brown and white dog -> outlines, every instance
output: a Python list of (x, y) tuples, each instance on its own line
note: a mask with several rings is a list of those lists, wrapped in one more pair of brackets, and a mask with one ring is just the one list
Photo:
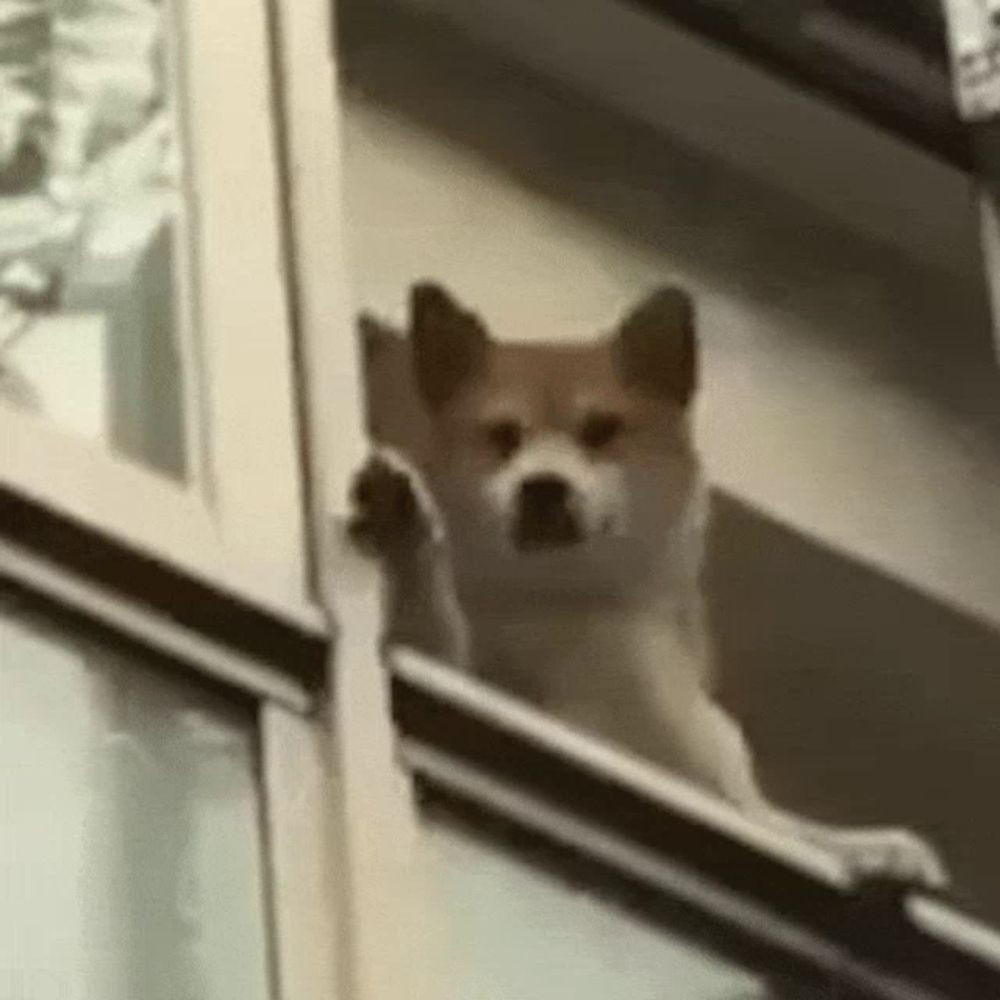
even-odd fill
[(761, 822), (813, 841), (842, 855), (858, 872), (941, 886), (946, 874), (934, 851), (908, 830), (830, 828), (792, 817), (769, 804), (758, 787), (749, 751), (738, 724), (713, 698), (711, 656), (700, 581), (708, 499), (692, 437), (691, 408), (699, 377), (694, 305), (686, 291), (670, 286), (650, 294), (608, 334), (575, 345), (501, 344), (491, 337), (483, 321), (437, 285), (424, 283), (411, 289), (408, 338), (369, 317), (362, 318), (371, 429), (379, 448), (355, 483), (355, 533), (385, 559), (391, 590), (388, 641), (406, 644), (454, 664), (592, 734), (599, 735), (710, 789)]

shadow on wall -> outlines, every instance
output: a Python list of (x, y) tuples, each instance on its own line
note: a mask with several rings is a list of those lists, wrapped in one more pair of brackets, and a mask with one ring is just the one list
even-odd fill
[(779, 802), (814, 817), (839, 822), (906, 824), (923, 831), (941, 847), (955, 878), (958, 901), (994, 922), (1000, 919), (1000, 867), (995, 860), (1000, 829), (1000, 798), (995, 794), (1000, 735), (995, 706), (1000, 706), (1000, 632), (935, 601), (760, 514), (734, 498), (716, 492), (708, 564), (708, 588), (723, 700), (744, 721), (766, 789)]

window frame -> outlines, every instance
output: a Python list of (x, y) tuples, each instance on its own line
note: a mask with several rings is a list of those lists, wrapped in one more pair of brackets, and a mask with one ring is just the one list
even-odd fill
[(285, 170), (287, 211), (292, 223), (292, 274), (302, 361), (301, 380), (310, 472), (308, 479), (314, 549), (318, 556), (318, 592), (331, 624), (333, 640), (325, 700), (333, 772), (331, 794), (338, 883), (336, 889), (338, 981), (342, 1000), (440, 1000), (436, 963), (430, 960), (424, 908), (428, 903), (413, 850), (418, 835), (411, 778), (399, 765), (397, 737), (389, 707), (390, 689), (381, 649), (382, 583), (378, 567), (354, 551), (347, 538), (350, 484), (369, 448), (363, 413), (362, 366), (348, 289), (349, 271), (342, 229), (340, 106), (333, 3), (275, 0), (275, 28), (278, 58), (288, 69), (281, 80), (283, 127), (287, 137)]
[(147, 613), (126, 598), (99, 591), (92, 582), (22, 557), (4, 541), (0, 543), (0, 586), (35, 617), (119, 653), (121, 658), (134, 657), (143, 670), (152, 670), (169, 677), (177, 687), (196, 696), (201, 689), (236, 703), (252, 703), (257, 747), (258, 787), (265, 912), (270, 948), (267, 961), (276, 1000), (314, 1000), (316, 996), (339, 997), (334, 879), (336, 838), (331, 832), (331, 766), (328, 728), (321, 707), (321, 692), (292, 681), (275, 668)]
[[(184, 360), (197, 370), (184, 371), (183, 395), (188, 439), (194, 416), (200, 416), (203, 439), (188, 458), (194, 470), (190, 482), (179, 482), (48, 424), (45, 417), (0, 404), (0, 430), (4, 443), (0, 487), (3, 509), (14, 503), (43, 507), (101, 536), (122, 542), (140, 555), (232, 593), (299, 629), (322, 632), (322, 617), (311, 603), (312, 570), (308, 559), (302, 477), (284, 211), (279, 163), (281, 139), (276, 126), (269, 13), (264, 3), (246, 5), (233, 1), (177, 0), (168, 13), (167, 45), (184, 163), (182, 187), (186, 205), (172, 243), (187, 243), (176, 286), (195, 304), (180, 303), (177, 334)], [(191, 326), (199, 331), (197, 346), (189, 343)]]
[[(214, 477), (206, 491), (175, 482), (52, 427), (42, 417), (0, 407), (0, 587), (43, 619), (131, 654), (191, 692), (206, 689), (254, 706), (270, 972), (275, 1000), (349, 996), (340, 966), (337, 809), (328, 697), (332, 647), (330, 618), (315, 594), (322, 507), (307, 503), (309, 428), (301, 414), (292, 271), (298, 264), (287, 207), (289, 177), (281, 167), (302, 154), (284, 128), (282, 80), (320, 88), (329, 77), (327, 40), (320, 45), (324, 63), (285, 64), (277, 48), (281, 20), (304, 17), (319, 25), (329, 16), (324, 3), (183, 0), (184, 96), (213, 95), (192, 101), (187, 129), (197, 203), (189, 229), (196, 232), (200, 286), (193, 289), (205, 331), (207, 393)], [(260, 194), (257, 212), (247, 213), (237, 194), (244, 184)], [(251, 421), (263, 407), (274, 419), (260, 429)], [(336, 126), (332, 116), (321, 123), (327, 133)], [(239, 186), (230, 183), (243, 158)]]

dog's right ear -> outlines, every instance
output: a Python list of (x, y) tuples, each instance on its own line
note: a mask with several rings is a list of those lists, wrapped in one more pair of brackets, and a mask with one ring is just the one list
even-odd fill
[(420, 282), (412, 287), (410, 297), (410, 336), (412, 340), (414, 372), (418, 388), (426, 404), (433, 410), (448, 402), (465, 382), (481, 371), (485, 365), (490, 339), (480, 319), (457, 303), (442, 286), (428, 282)]
[(657, 397), (669, 399), (686, 407), (696, 391), (698, 378), (698, 353), (695, 326), (695, 308), (691, 296), (678, 286), (665, 286), (650, 294), (621, 321), (615, 337), (616, 356), (622, 376), (626, 382), (636, 385)]

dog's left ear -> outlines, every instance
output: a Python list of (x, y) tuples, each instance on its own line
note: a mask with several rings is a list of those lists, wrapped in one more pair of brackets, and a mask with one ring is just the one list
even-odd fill
[(614, 340), (615, 355), (623, 381), (663, 399), (668, 399), (686, 407), (698, 387), (698, 354), (695, 327), (695, 310), (692, 298), (686, 291), (675, 286), (669, 286), (657, 290), (648, 296), (626, 316), (617, 329)]
[(442, 286), (427, 281), (413, 285), (410, 297), (410, 336), (412, 341), (414, 372), (421, 395), (432, 410), (446, 404), (464, 383), (482, 370), (486, 362), (489, 340), (485, 327), (479, 318), (459, 305)]

